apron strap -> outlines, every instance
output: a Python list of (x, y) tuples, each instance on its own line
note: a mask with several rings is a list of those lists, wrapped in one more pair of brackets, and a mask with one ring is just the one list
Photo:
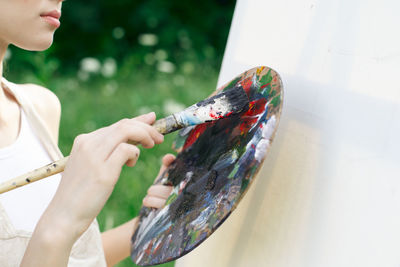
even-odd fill
[(8, 81), (4, 78), (2, 78), (1, 81), (8, 92), (14, 96), (19, 104), (23, 109), (31, 125), (42, 144), (52, 160), (57, 160), (62, 158), (63, 156), (51, 134), (47, 126), (43, 120), (39, 115), (31, 101), (23, 95), (19, 89), (17, 89), (17, 85)]

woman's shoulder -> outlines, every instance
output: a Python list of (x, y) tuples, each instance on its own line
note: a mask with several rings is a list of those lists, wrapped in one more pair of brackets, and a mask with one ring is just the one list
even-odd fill
[(61, 113), (61, 105), (59, 100), (57, 96), (50, 90), (46, 88), (39, 85), (33, 84), (17, 84), (20, 91), (31, 102), (41, 118), (44, 120), (47, 126), (51, 132), (55, 141), (58, 141), (58, 132)]

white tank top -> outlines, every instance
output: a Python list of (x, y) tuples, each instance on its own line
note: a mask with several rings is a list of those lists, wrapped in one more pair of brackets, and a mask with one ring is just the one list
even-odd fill
[[(33, 231), (41, 215), (48, 205), (54, 195), (60, 181), (60, 173), (51, 177), (11, 191), (0, 195), (0, 202), (7, 213), (10, 220), (17, 230)], [(34, 133), (29, 123), (23, 110), (20, 108), (21, 112), (20, 129), (17, 139), (14, 143), (6, 147), (0, 149), (0, 183), (52, 162), (48, 154), (43, 147), (38, 138)]]

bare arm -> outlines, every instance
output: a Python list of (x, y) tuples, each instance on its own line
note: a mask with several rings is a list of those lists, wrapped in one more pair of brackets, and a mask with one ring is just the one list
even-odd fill
[(102, 233), (102, 239), (107, 265), (108, 266), (113, 266), (120, 261), (124, 259), (130, 255), (130, 239), (135, 229), (135, 225), (137, 221), (137, 218), (135, 218), (117, 227)]
[(57, 216), (57, 211), (55, 211), (50, 208), (46, 212), (41, 218), (32, 236), (22, 262), (20, 266), (24, 267), (29, 266), (67, 266), (70, 253), (73, 245), (80, 235), (78, 229), (74, 228), (72, 224), (70, 226), (66, 225), (68, 218), (61, 220), (61, 216)]

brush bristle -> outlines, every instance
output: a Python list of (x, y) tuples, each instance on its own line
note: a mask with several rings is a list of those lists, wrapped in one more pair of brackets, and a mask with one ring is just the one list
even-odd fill
[(237, 113), (243, 110), (249, 103), (249, 99), (242, 87), (234, 87), (219, 94), (220, 96), (225, 95), (227, 103), (229, 103), (230, 104), (232, 113)]
[(220, 119), (227, 117), (233, 114), (236, 114), (242, 111), (248, 107), (249, 101), (248, 97), (244, 90), (240, 87), (235, 87), (222, 92), (219, 94), (209, 98), (201, 101), (191, 106), (180, 112), (174, 114), (177, 122), (180, 127), (186, 127), (191, 125), (195, 125)]
[(223, 102), (226, 107), (228, 112), (231, 113), (237, 113), (241, 111), (248, 105), (249, 101), (248, 97), (244, 90), (240, 87), (236, 87), (229, 89), (209, 98), (201, 101), (197, 103), (197, 107), (211, 105), (215, 103), (215, 100), (223, 101)]

